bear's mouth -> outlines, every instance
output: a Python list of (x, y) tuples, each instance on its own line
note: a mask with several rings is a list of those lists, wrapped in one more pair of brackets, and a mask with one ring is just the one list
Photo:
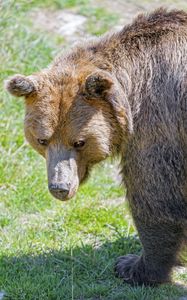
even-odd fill
[(76, 176), (74, 175), (72, 179), (68, 182), (68, 180), (63, 180), (68, 178), (61, 178), (62, 180), (56, 182), (56, 180), (49, 180), (48, 178), (48, 185), (49, 191), (53, 197), (59, 200), (63, 201), (67, 201), (75, 196), (77, 191), (78, 191), (79, 185), (81, 185), (84, 183), (85, 183), (89, 176), (90, 172), (90, 168), (87, 166), (83, 175), (82, 177), (82, 179), (80, 174)]
[(77, 181), (75, 181), (71, 186), (69, 189), (65, 188), (65, 185), (61, 184), (58, 183), (58, 184), (49, 185), (49, 190), (52, 196), (57, 199), (62, 201), (66, 201), (74, 197), (77, 191), (79, 186), (79, 182)]
[(50, 191), (50, 192), (54, 198), (55, 198), (62, 201), (67, 201), (75, 196), (76, 192), (77, 192), (77, 188), (72, 188), (74, 189), (71, 189), (68, 193), (63, 191)]
[(74, 182), (69, 190), (70, 191), (64, 192), (63, 190), (55, 191), (51, 191), (50, 189), (50, 192), (54, 198), (55, 198), (62, 201), (67, 201), (74, 197), (76, 194), (79, 187), (79, 184), (81, 184), (81, 185), (86, 182), (89, 177), (90, 173), (90, 170), (87, 166), (84, 176), (81, 180), (81, 182), (78, 181), (78, 179), (74, 181)]

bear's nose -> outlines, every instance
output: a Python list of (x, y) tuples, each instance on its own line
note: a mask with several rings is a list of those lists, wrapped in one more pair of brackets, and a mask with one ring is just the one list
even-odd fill
[(63, 184), (61, 183), (59, 184), (50, 184), (49, 187), (48, 186), (50, 192), (56, 197), (62, 199), (60, 198), (64, 198), (68, 195), (69, 191), (68, 185), (63, 183)]

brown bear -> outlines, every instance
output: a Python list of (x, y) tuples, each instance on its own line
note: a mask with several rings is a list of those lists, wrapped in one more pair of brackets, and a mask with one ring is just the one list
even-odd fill
[(173, 10), (168, 12), (162, 8), (148, 15), (139, 15), (132, 24), (117, 32), (110, 33), (98, 38), (77, 45), (70, 51), (61, 55), (47, 68), (40, 72), (30, 76), (16, 75), (7, 81), (6, 87), (12, 95), (25, 97), (26, 114), (25, 119), (25, 134), (28, 141), (39, 153), (45, 157), (47, 165), (49, 189), (53, 196), (59, 199), (64, 200), (71, 198), (77, 190), (79, 185), (86, 179), (92, 166), (110, 156), (120, 155), (123, 178), (133, 218), (138, 231), (143, 248), (141, 256), (133, 255), (127, 255), (118, 259), (115, 270), (118, 276), (123, 278), (126, 283), (152, 285), (169, 281), (172, 267), (177, 264), (179, 252), (185, 241), (185, 233), (187, 225), (187, 14), (182, 11)]

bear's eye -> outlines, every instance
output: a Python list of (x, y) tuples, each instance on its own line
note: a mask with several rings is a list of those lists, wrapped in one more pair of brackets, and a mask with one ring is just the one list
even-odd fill
[(39, 139), (37, 140), (40, 145), (46, 146), (48, 143), (49, 142), (45, 139)]
[(74, 148), (79, 149), (83, 147), (85, 143), (84, 141), (79, 141), (74, 143)]

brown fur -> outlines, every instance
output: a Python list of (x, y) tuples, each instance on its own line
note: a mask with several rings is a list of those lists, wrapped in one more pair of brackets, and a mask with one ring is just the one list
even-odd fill
[(162, 8), (149, 15), (139, 15), (133, 23), (118, 32), (108, 34), (98, 39), (77, 45), (70, 52), (60, 55), (47, 70), (27, 77), (18, 74), (7, 82), (7, 89), (16, 96), (25, 96), (26, 111), (25, 122), (25, 131), (26, 137), (33, 147), (47, 159), (49, 189), (55, 197), (64, 200), (73, 196), (77, 190), (79, 185), (87, 176), (92, 166), (109, 156), (121, 155), (122, 161), (122, 172), (132, 213), (143, 247), (143, 251), (141, 256), (130, 255), (119, 258), (116, 268), (116, 273), (128, 283), (152, 285), (169, 281), (172, 268), (176, 263), (178, 253), (185, 240), (185, 236), (187, 216), (187, 130), (187, 82), (186, 78), (187, 58), (187, 14), (182, 11), (173, 11), (167, 12)]

